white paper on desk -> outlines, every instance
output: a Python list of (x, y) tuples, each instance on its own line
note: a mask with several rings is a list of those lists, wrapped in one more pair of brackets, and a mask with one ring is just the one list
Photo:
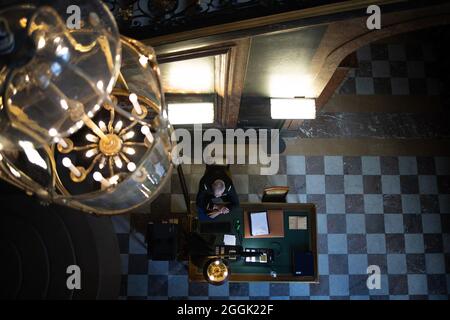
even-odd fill
[(230, 235), (226, 234), (224, 236), (224, 245), (228, 245), (235, 246), (236, 244), (236, 237), (234, 235)]
[(251, 232), (253, 236), (266, 235), (270, 234), (269, 233), (269, 228), (268, 223), (267, 212), (255, 212), (250, 214), (251, 228)]

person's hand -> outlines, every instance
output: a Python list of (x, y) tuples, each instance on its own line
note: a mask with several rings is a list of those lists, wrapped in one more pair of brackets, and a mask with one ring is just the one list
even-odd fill
[(220, 212), (223, 214), (228, 214), (229, 213), (229, 209), (228, 208), (224, 206), (224, 207), (221, 208)]
[(216, 210), (213, 211), (209, 213), (208, 214), (209, 217), (213, 219), (222, 213), (220, 212), (222, 211)]

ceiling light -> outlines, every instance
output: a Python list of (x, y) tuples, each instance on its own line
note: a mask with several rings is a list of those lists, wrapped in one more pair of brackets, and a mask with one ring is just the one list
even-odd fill
[(274, 99), (274, 97), (271, 101), (271, 119), (316, 119), (316, 112), (315, 99), (305, 98), (294, 98), (290, 99), (286, 98), (280, 98)]
[(214, 121), (214, 103), (178, 103), (170, 104), (169, 102), (168, 107), (169, 116), (169, 121), (172, 125), (177, 124), (190, 124), (213, 123)]
[(211, 56), (167, 63), (161, 65), (164, 91), (166, 92), (179, 93), (210, 93), (214, 92), (214, 57)]

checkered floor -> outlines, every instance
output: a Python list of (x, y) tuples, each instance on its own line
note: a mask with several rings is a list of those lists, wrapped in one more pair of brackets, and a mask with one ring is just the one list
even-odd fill
[[(260, 201), (261, 192), (265, 186), (286, 185), (290, 187), (288, 202), (310, 202), (316, 204), (318, 211), (318, 235), (320, 284), (230, 283), (217, 287), (201, 283), (188, 283), (186, 262), (155, 262), (147, 260), (143, 234), (130, 231), (128, 217), (113, 217), (121, 250), (123, 273), (121, 299), (416, 299), (449, 299), (450, 290), (450, 158), (434, 157), (387, 157), (365, 156), (352, 157), (332, 156), (281, 156), (279, 174), (271, 176), (259, 176), (259, 166), (234, 165), (231, 169), (235, 185), (241, 201)], [(440, 93), (439, 68), (431, 47), (425, 44), (373, 44), (357, 51), (359, 68), (350, 74), (341, 87), (337, 90), (337, 94), (377, 95), (436, 95)], [(170, 207), (172, 213), (186, 211), (178, 179), (175, 173), (171, 182), (150, 208), (151, 214), (165, 214)], [(184, 167), (191, 199), (195, 199), (198, 183), (204, 171), (204, 165), (193, 165)], [(369, 290), (366, 285), (367, 276), (366, 272), (368, 265), (378, 265), (381, 270), (381, 289)]]
[(433, 49), (430, 44), (398, 44), (372, 44), (357, 50), (358, 67), (355, 71), (350, 73), (348, 77), (338, 91), (341, 94), (376, 95), (438, 95), (442, 89), (438, 79), (441, 71)]
[[(449, 298), (450, 275), (450, 158), (433, 157), (375, 157), (371, 156), (353, 157), (332, 156), (318, 157), (289, 156), (280, 158), (282, 163), (279, 174), (274, 176), (258, 176), (252, 166), (232, 166), (231, 170), (239, 193), (242, 200), (259, 201), (259, 192), (267, 185), (290, 185), (289, 202), (311, 202), (316, 204), (318, 211), (318, 239), (320, 284), (231, 283), (220, 287), (188, 282), (186, 264), (177, 262), (157, 262), (147, 261), (143, 235), (130, 232), (129, 225), (125, 217), (113, 218), (122, 252), (123, 266), (122, 296), (129, 298), (165, 299), (169, 298), (210, 299), (214, 298), (235, 299), (432, 299), (445, 299)], [(381, 289), (369, 290), (366, 286), (368, 265), (378, 265), (381, 270)], [(195, 186), (202, 174), (203, 166), (192, 166), (187, 168), (186, 178), (191, 186)], [(182, 194), (173, 194), (169, 198), (173, 209), (180, 208), (179, 198)]]

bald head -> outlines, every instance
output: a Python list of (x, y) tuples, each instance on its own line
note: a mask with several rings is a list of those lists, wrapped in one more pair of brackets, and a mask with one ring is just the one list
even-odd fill
[(218, 179), (214, 181), (212, 185), (212, 189), (215, 197), (221, 197), (223, 194), (225, 190), (225, 184), (223, 180)]

